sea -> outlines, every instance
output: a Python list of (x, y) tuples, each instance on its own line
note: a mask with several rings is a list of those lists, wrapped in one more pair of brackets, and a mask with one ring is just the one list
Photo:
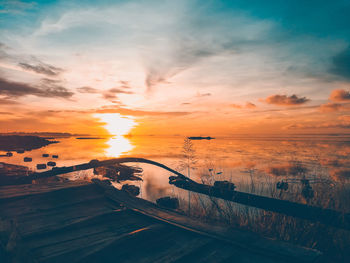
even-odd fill
[[(41, 148), (21, 153), (13, 152), (13, 157), (0, 157), (0, 162), (26, 166), (35, 171), (37, 164), (55, 161), (58, 167), (81, 164), (94, 159), (102, 160), (119, 157), (140, 157), (159, 162), (188, 176), (195, 181), (211, 184), (218, 180), (226, 180), (235, 184), (238, 190), (249, 192), (254, 192), (257, 188), (262, 189), (264, 184), (273, 185), (282, 180), (288, 181), (292, 184), (300, 184), (302, 178), (310, 180), (310, 184), (349, 184), (350, 178), (350, 135), (344, 134), (300, 134), (298, 135), (237, 135), (216, 137), (210, 140), (196, 140), (186, 141), (186, 137), (180, 136), (121, 136), (80, 139), (76, 137), (62, 138), (55, 138), (58, 142)], [(143, 169), (142, 177), (144, 181), (126, 182), (141, 187), (140, 197), (153, 201), (161, 197), (179, 195), (185, 198), (184, 192), (169, 184), (168, 179), (171, 173), (161, 168), (146, 164), (132, 163)], [(94, 176), (91, 170), (68, 174), (64, 176), (75, 180)], [(24, 162), (24, 157), (31, 157), (33, 162)], [(43, 157), (42, 154), (49, 154), (49, 157)], [(58, 155), (57, 159), (52, 158), (52, 155)], [(267, 194), (261, 190), (259, 194)], [(0, 151), (0, 155), (6, 153)], [(187, 161), (190, 154), (190, 162)], [(115, 186), (121, 187), (120, 183)]]

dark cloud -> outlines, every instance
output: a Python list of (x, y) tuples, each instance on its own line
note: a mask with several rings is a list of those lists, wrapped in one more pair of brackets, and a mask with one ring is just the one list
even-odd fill
[(124, 89), (129, 89), (129, 87), (125, 87), (125, 85), (123, 89), (123, 87), (117, 88), (113, 88), (108, 90), (109, 93), (120, 94), (133, 94), (134, 92), (126, 90)]
[(22, 68), (26, 70), (32, 71), (37, 73), (49, 76), (58, 76), (63, 70), (63, 69), (44, 63), (40, 61), (37, 61), (35, 65), (33, 64), (32, 64), (21, 62), (17, 64)]
[(350, 47), (339, 53), (334, 57), (333, 58), (333, 64), (330, 70), (330, 72), (334, 74), (342, 77), (348, 80), (350, 80)]
[(84, 86), (84, 87), (77, 88), (78, 92), (83, 93), (90, 93), (92, 94), (99, 93), (99, 90), (88, 86)]
[(176, 75), (176, 73), (170, 73), (164, 74), (156, 70), (152, 70), (154, 69), (148, 71), (146, 77), (145, 82), (146, 88), (147, 86), (147, 91), (151, 91), (153, 87), (159, 84), (167, 84), (171, 83), (166, 79)]
[(134, 94), (134, 92), (130, 91), (131, 88), (126, 81), (121, 81), (122, 86), (112, 88), (106, 91), (102, 91), (95, 88), (90, 87), (86, 86), (85, 87), (77, 88), (78, 92), (82, 93), (97, 94), (102, 94), (102, 97), (107, 100), (114, 102), (112, 103), (120, 104), (117, 94)]
[(121, 87), (117, 88), (112, 88), (102, 93), (104, 99), (105, 98), (107, 100), (117, 100), (118, 98), (117, 94), (134, 94), (134, 92), (128, 90), (129, 88), (130, 87), (123, 88), (123, 86)]
[[(10, 105), (17, 104), (19, 103), (13, 100), (11, 100), (7, 98), (0, 98), (0, 105)], [(0, 88), (1, 90), (1, 86)]]
[(275, 94), (277, 95), (272, 95), (261, 101), (263, 101), (269, 104), (279, 105), (286, 106), (294, 106), (303, 104), (311, 100), (305, 97), (298, 97), (298, 96), (294, 94), (290, 96), (285, 95), (281, 95)]
[(350, 101), (350, 92), (343, 89), (337, 89), (332, 91), (329, 99), (333, 101), (339, 102), (344, 101)]
[(55, 84), (49, 83), (45, 80), (40, 83), (39, 85), (35, 86), (30, 85), (25, 83), (17, 82), (10, 81), (0, 77), (0, 95), (6, 96), (9, 98), (13, 98), (25, 96), (30, 95), (41, 97), (57, 97), (69, 99), (74, 94), (65, 88), (59, 85)]

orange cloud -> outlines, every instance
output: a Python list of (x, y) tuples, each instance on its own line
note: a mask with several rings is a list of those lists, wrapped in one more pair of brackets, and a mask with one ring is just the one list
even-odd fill
[(256, 105), (250, 102), (246, 102), (246, 103), (245, 107), (251, 109), (257, 108), (256, 107)]
[(346, 122), (350, 122), (350, 115), (346, 115), (342, 116), (339, 116), (338, 119)]
[(338, 102), (343, 101), (350, 101), (350, 92), (343, 89), (335, 89), (337, 90), (333, 90), (330, 95), (330, 100)]
[(326, 113), (331, 112), (335, 112), (340, 111), (344, 109), (343, 105), (341, 104), (329, 102), (328, 103), (320, 105), (319, 109), (320, 111), (321, 112)]
[(231, 104), (230, 106), (237, 109), (247, 108), (248, 109), (252, 109), (256, 108), (256, 105), (250, 102), (246, 102), (246, 104), (244, 105), (235, 104)]
[(286, 106), (294, 106), (303, 104), (311, 100), (305, 97), (298, 97), (298, 96), (294, 94), (290, 96), (275, 94), (277, 95), (272, 95), (266, 98), (261, 100), (269, 104), (279, 105)]
[(230, 106), (237, 109), (241, 109), (242, 107), (242, 105), (236, 104), (231, 104)]

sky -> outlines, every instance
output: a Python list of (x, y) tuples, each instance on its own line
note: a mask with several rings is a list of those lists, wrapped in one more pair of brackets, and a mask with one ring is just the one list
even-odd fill
[(156, 0), (102, 1), (35, 1), (1, 0), (0, 5), (0, 132), (25, 132), (42, 131), (97, 134), (172, 135), (213, 135), (254, 134), (350, 133), (350, 15), (350, 0), (303, 1), (299, 0), (272, 1), (244, 0), (231, 1), (189, 0), (165, 1)]

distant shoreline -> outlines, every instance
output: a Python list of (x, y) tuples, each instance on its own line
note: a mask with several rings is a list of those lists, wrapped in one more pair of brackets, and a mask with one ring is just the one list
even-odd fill
[(60, 142), (58, 141), (53, 141), (37, 136), (30, 136), (10, 135), (0, 135), (0, 150), (3, 151), (18, 151), (20, 150), (25, 151), (29, 151), (35, 149), (37, 149), (48, 145), (51, 144)]

